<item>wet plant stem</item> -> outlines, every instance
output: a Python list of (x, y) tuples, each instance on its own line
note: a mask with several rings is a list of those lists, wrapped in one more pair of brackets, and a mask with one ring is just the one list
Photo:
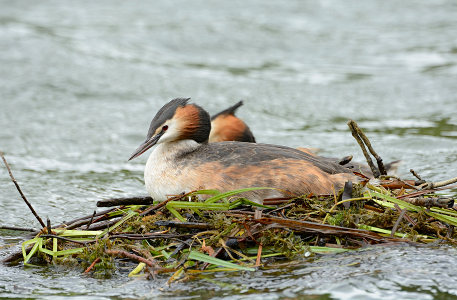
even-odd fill
[(8, 164), (4, 156), (3, 152), (0, 151), (0, 155), (8, 171), (10, 177), (15, 186), (22, 198), (25, 202), (31, 211), (42, 227), (43, 228), (47, 227), (46, 226), (42, 219), (41, 219), (23, 193), (19, 185), (14, 177)]

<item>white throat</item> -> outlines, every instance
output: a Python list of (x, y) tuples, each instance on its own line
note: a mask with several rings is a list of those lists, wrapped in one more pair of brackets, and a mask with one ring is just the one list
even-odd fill
[(187, 152), (190, 152), (198, 148), (200, 144), (193, 140), (180, 140), (178, 141), (161, 143), (155, 146), (150, 155), (146, 164), (144, 174), (144, 178), (147, 191), (154, 200), (163, 201), (167, 199), (167, 196), (173, 195), (177, 195), (183, 192), (189, 192), (191, 191), (190, 187), (187, 187), (180, 183), (177, 179), (181, 171), (177, 169), (176, 161), (177, 157)]

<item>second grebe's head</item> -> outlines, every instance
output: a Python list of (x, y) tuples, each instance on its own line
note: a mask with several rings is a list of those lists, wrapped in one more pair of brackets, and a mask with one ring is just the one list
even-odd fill
[(188, 139), (196, 141), (198, 143), (204, 143), (208, 141), (211, 128), (211, 124), (209, 115), (204, 109), (197, 105), (193, 104), (188, 104), (189, 98), (176, 98), (164, 105), (157, 113), (154, 117), (150, 125), (148, 133), (145, 142), (138, 147), (129, 159), (130, 160), (139, 156), (150, 148), (156, 144), (171, 142)]
[(246, 123), (235, 115), (236, 110), (243, 105), (243, 101), (239, 101), (239, 102), (232, 106), (226, 109), (211, 117), (211, 132), (209, 138), (209, 142), (234, 141), (247, 142), (256, 143), (255, 139), (252, 133)]

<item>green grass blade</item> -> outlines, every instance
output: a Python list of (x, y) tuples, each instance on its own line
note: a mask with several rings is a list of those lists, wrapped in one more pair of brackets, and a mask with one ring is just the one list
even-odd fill
[(130, 212), (129, 210), (126, 216), (125, 216), (120, 220), (112, 226), (107, 228), (108, 229), (103, 230), (99, 237), (101, 237), (108, 233), (109, 232), (113, 231), (115, 229), (128, 220), (134, 216), (138, 215), (138, 213), (134, 211), (130, 210)]
[(430, 210), (437, 213), (444, 214), (452, 216), (457, 217), (457, 211), (449, 209), (433, 207), (429, 209)]
[(99, 231), (81, 230), (73, 230), (57, 229), (53, 229), (57, 234), (63, 237), (86, 237), (91, 236), (91, 237), (99, 235), (103, 233), (103, 231)]
[[(391, 230), (382, 229), (380, 228), (362, 224), (358, 224), (358, 228), (367, 230), (380, 233), (389, 235), (391, 234)], [(396, 232), (394, 235), (400, 238), (404, 238), (408, 236), (406, 233), (404, 233)]]
[(314, 253), (341, 253), (343, 252), (352, 251), (351, 249), (337, 248), (327, 247), (313, 246), (309, 246), (310, 250)]
[(186, 222), (186, 219), (175, 209), (174, 208), (174, 207), (170, 205), (166, 205), (166, 207), (170, 212), (171, 213), (178, 219), (182, 222)]
[(83, 252), (85, 248), (75, 248), (71, 249), (61, 250), (56, 252), (56, 256), (60, 256), (71, 255)]
[(137, 274), (143, 270), (146, 265), (144, 262), (140, 262), (128, 275), (128, 277), (133, 277), (137, 275)]
[(269, 206), (257, 203), (244, 198), (239, 199), (241, 200), (242, 204), (243, 204), (259, 207), (269, 209), (275, 209), (276, 207)]
[(368, 193), (372, 195), (370, 196), (375, 196), (379, 198), (390, 202), (395, 203), (401, 207), (399, 208), (406, 208), (413, 211), (420, 211), (421, 209), (421, 207), (414, 205), (403, 200), (399, 199), (386, 195), (376, 192), (370, 192)]
[(167, 259), (169, 259), (171, 256), (167, 251), (163, 250), (162, 249), (161, 254)]
[(190, 194), (189, 196), (200, 195), (216, 195), (220, 194), (220, 191), (216, 190), (199, 190), (197, 191), (196, 191)]
[(450, 225), (452, 225), (457, 226), (457, 218), (447, 215), (446, 215), (424, 210), (426, 214), (431, 216), (438, 220), (448, 223)]
[[(37, 237), (33, 239), (26, 241), (22, 243), (22, 252), (24, 260), (24, 264), (27, 264), (30, 259), (38, 250), (40, 244), (40, 240), (42, 240), (42, 238)], [(34, 244), (34, 245), (28, 254), (26, 252), (26, 247), (30, 244)]]
[(210, 198), (205, 201), (207, 203), (213, 203), (218, 201), (224, 198), (228, 197), (245, 192), (253, 191), (258, 190), (270, 189), (274, 189), (276, 188), (264, 187), (250, 187), (252, 188), (247, 188), (235, 190), (224, 193), (214, 196)]
[[(437, 213), (439, 212), (433, 212), (423, 208), (425, 207), (417, 206), (412, 204), (396, 198), (376, 192), (369, 192), (373, 195), (377, 197), (393, 203), (395, 203), (401, 207), (399, 208), (406, 208), (412, 211), (420, 212), (422, 211), (426, 214), (433, 217), (438, 220), (448, 223), (448, 224), (457, 226), (457, 217), (452, 216), (447, 214)], [(376, 202), (382, 204), (380, 205), (385, 205), (381, 202)]]
[(188, 259), (201, 261), (204, 262), (224, 267), (233, 269), (251, 271), (255, 271), (255, 268), (246, 267), (242, 266), (229, 262), (201, 253), (197, 251), (192, 250), (189, 255)]
[(167, 203), (166, 207), (179, 208), (199, 209), (206, 210), (226, 210), (229, 208), (229, 204), (225, 203), (214, 203), (198, 202), (178, 201), (171, 201)]

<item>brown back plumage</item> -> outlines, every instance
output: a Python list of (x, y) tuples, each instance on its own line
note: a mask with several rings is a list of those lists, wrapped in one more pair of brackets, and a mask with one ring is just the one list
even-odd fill
[[(247, 187), (273, 187), (282, 191), (276, 191), (275, 196), (298, 196), (309, 193), (320, 194), (330, 194), (342, 188), (347, 180), (357, 180), (350, 170), (341, 166), (333, 161), (310, 155), (295, 149), (276, 145), (235, 142), (222, 142), (203, 145), (195, 151), (182, 155), (177, 163), (177, 168), (182, 168), (188, 170), (195, 174), (203, 174), (196, 180), (194, 179), (195, 188), (214, 189), (225, 191)], [(270, 190), (247, 193), (246, 197), (264, 198), (272, 195)]]

